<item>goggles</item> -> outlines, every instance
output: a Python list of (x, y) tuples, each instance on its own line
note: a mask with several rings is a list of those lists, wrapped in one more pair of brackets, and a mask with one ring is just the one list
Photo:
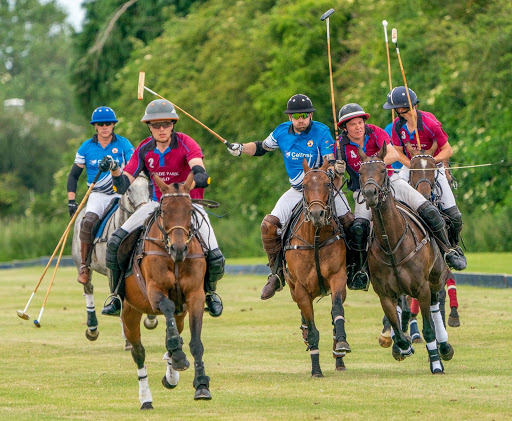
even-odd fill
[(293, 119), (298, 120), (299, 118), (306, 119), (308, 118), (309, 114), (307, 113), (293, 113), (292, 116)]
[(94, 123), (98, 126), (108, 126), (116, 124), (113, 122), (97, 122), (99, 123)]
[(167, 120), (169, 121), (164, 121), (151, 123), (147, 123), (150, 124), (148, 125), (155, 129), (166, 128), (164, 129), (171, 127), (174, 123), (176, 121), (172, 120)]

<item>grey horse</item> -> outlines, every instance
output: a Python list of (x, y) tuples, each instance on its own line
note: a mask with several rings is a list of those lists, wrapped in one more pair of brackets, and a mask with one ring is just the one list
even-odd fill
[[(87, 309), (87, 325), (86, 336), (90, 341), (94, 341), (98, 338), (99, 333), (93, 294), (92, 273), (94, 271), (108, 277), (109, 275), (105, 261), (107, 241), (113, 232), (118, 228), (140, 207), (149, 201), (149, 197), (148, 180), (145, 176), (141, 175), (132, 183), (128, 190), (119, 200), (119, 206), (115, 212), (111, 215), (106, 223), (100, 238), (96, 238), (94, 241), (90, 267), (91, 269), (91, 275), (87, 283), (83, 286)], [(80, 228), (82, 219), (85, 213), (85, 207), (77, 217), (74, 225), (74, 229), (72, 245), (72, 257), (77, 268), (79, 268), (81, 263), (80, 244)], [(144, 321), (145, 328), (154, 329), (158, 322), (155, 316), (151, 316)]]

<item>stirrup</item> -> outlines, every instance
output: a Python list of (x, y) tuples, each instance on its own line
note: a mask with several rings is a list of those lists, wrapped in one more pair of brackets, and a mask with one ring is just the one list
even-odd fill
[[(362, 269), (356, 272), (355, 272), (351, 279), (347, 279), (347, 287), (352, 290), (359, 290), (368, 291), (370, 280), (369, 276), (367, 272)], [(364, 280), (360, 279), (364, 276)], [(356, 280), (356, 278), (360, 278)]]
[[(113, 316), (119, 316), (121, 313), (123, 308), (123, 304), (121, 298), (116, 294), (111, 293), (105, 300), (101, 312), (102, 315)], [(114, 304), (118, 301), (118, 305)]]

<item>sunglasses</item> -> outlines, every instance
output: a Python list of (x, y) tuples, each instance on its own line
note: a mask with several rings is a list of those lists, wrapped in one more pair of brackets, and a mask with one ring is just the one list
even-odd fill
[(170, 121), (165, 121), (161, 122), (149, 123), (150, 126), (155, 129), (166, 128), (167, 128), (171, 127), (174, 123), (174, 121), (172, 120)]
[(309, 114), (307, 113), (293, 113), (292, 116), (293, 119), (298, 120), (300, 118), (304, 119), (308, 118)]
[(101, 127), (105, 126), (109, 126), (115, 124), (114, 122), (99, 122), (94, 124), (98, 125), (96, 126), (101, 126)]

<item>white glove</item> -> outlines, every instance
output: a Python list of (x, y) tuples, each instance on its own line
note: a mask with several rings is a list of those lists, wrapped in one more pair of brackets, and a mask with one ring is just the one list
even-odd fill
[(346, 164), (344, 160), (336, 160), (334, 166), (336, 174), (340, 177), (342, 177), (344, 174), (346, 170)]
[(237, 157), (242, 155), (243, 150), (243, 144), (239, 143), (232, 143), (230, 148), (229, 146), (228, 149), (228, 150), (230, 154)]

